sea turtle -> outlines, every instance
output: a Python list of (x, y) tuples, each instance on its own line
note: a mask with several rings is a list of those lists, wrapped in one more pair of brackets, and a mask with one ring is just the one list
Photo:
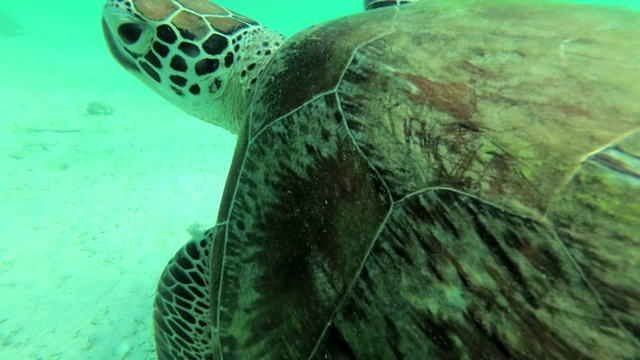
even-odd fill
[(395, 359), (640, 359), (640, 73), (640, 14), (620, 10), (559, 3), (486, 0), (432, 0), (397, 6), (368, 6), (379, 8), (312, 27), (287, 40), (248, 18), (203, 0), (111, 0), (104, 9), (103, 26), (109, 48), (118, 61), (155, 90), (190, 113), (239, 135), (238, 143), (221, 204), (217, 225), (179, 250), (161, 275), (154, 306), (155, 336), (160, 359)]

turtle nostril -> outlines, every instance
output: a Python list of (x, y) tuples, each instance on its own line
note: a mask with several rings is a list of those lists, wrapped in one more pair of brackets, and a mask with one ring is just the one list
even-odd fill
[(134, 43), (138, 41), (142, 34), (143, 29), (139, 24), (133, 23), (128, 23), (118, 26), (118, 33), (120, 37), (125, 43), (129, 45)]

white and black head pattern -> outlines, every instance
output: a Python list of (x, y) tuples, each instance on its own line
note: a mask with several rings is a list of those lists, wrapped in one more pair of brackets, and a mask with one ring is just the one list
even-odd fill
[(233, 93), (234, 101), (242, 102), (244, 95), (237, 94), (247, 92), (256, 81), (263, 66), (284, 40), (282, 36), (265, 28), (256, 22), (210, 2), (199, 0), (110, 0), (106, 3), (103, 15), (103, 29), (109, 49), (119, 63), (163, 96), (189, 113), (206, 121), (217, 123), (215, 113), (224, 110), (216, 102), (217, 98), (222, 102), (229, 91)]

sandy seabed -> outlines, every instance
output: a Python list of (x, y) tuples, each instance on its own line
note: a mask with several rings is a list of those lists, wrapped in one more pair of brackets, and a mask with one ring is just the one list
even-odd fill
[(48, 29), (35, 19), (19, 34), (0, 35), (0, 213), (0, 359), (155, 359), (151, 325), (151, 307), (157, 279), (172, 254), (190, 238), (192, 231), (213, 226), (236, 139), (224, 131), (190, 117), (160, 98), (119, 67), (109, 56), (100, 36), (98, 4), (94, 19), (74, 21)]

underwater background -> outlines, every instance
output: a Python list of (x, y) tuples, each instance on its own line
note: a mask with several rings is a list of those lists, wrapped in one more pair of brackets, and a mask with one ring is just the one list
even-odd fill
[[(151, 329), (151, 308), (156, 282), (168, 259), (194, 234), (214, 225), (218, 206), (235, 143), (235, 136), (191, 117), (166, 102), (117, 65), (106, 49), (101, 32), (100, 20), (102, 0), (4, 1), (0, 7), (0, 359), (155, 359)], [(223, 0), (217, 2), (289, 36), (312, 24), (361, 11), (362, 0)], [(589, 1), (583, 3), (628, 7), (629, 11), (640, 11), (640, 0), (616, 1)]]

